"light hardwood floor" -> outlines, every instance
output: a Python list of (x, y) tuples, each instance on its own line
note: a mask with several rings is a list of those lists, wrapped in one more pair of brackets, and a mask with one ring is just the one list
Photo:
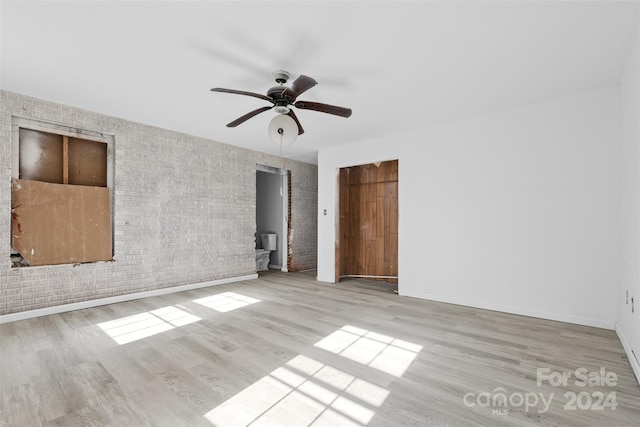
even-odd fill
[[(2, 426), (74, 425), (155, 426), (384, 426), (640, 426), (640, 390), (616, 334), (611, 331), (396, 296), (390, 285), (350, 279), (334, 286), (315, 282), (314, 273), (285, 273), (266, 272), (259, 279), (9, 323), (0, 325), (0, 379), (1, 383), (0, 422)], [(603, 369), (610, 383), (580, 386), (581, 368), (595, 381)], [(548, 383), (564, 372), (571, 374), (566, 386)], [(546, 375), (538, 386), (537, 369), (546, 369)], [(578, 398), (572, 411), (572, 392)], [(604, 409), (594, 409), (600, 399)], [(618, 407), (610, 409), (614, 396)], [(501, 406), (500, 395), (508, 400)]]

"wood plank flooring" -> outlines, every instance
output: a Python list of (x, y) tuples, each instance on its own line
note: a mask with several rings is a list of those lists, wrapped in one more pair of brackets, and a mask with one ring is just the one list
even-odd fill
[[(14, 426), (268, 426), (640, 426), (640, 389), (615, 333), (611, 331), (396, 296), (392, 285), (353, 279), (332, 285), (315, 282), (315, 272), (295, 273), (264, 272), (259, 279), (26, 320), (0, 325), (0, 426)], [(584, 372), (594, 381), (602, 374), (616, 376), (615, 381), (581, 386), (579, 379)], [(565, 385), (552, 382), (563, 373), (571, 374)], [(538, 385), (538, 368), (547, 374)]]

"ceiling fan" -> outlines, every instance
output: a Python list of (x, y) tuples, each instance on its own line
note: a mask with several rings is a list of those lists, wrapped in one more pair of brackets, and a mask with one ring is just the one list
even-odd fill
[(301, 74), (289, 87), (285, 85), (289, 79), (290, 75), (287, 71), (281, 70), (277, 70), (273, 74), (278, 85), (270, 88), (265, 95), (252, 92), (222, 88), (212, 88), (210, 91), (244, 95), (259, 98), (268, 101), (274, 105), (261, 107), (246, 114), (227, 124), (226, 127), (236, 127), (256, 115), (271, 109), (274, 109), (277, 113), (290, 116), (295, 122), (298, 128), (298, 135), (304, 134), (304, 130), (294, 112), (289, 106), (294, 106), (297, 108), (317, 111), (347, 118), (351, 116), (352, 110), (348, 108), (340, 107), (316, 102), (302, 101), (297, 101), (297, 97), (317, 84), (313, 78)]

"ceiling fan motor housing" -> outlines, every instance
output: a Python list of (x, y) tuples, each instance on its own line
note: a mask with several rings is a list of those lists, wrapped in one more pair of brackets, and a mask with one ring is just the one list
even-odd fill
[(270, 88), (267, 92), (267, 96), (271, 97), (275, 101), (284, 100), (286, 96), (285, 97), (284, 92), (286, 88), (286, 86), (275, 86)]
[(282, 114), (288, 114), (290, 110), (288, 105), (292, 104), (293, 100), (291, 96), (285, 93), (286, 86), (274, 86), (267, 91), (267, 95), (273, 99), (274, 109), (277, 113)]

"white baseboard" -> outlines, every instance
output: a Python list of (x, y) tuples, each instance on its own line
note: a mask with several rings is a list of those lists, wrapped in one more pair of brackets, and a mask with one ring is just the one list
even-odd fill
[(640, 384), (640, 365), (637, 359), (632, 351), (632, 349), (623, 332), (619, 324), (616, 321), (615, 330), (622, 344), (630, 364), (637, 380)]
[(127, 301), (179, 292), (207, 287), (232, 283), (246, 280), (250, 280), (258, 278), (258, 274), (249, 274), (251, 275), (240, 276), (197, 283), (159, 289), (98, 299), (43, 308), (4, 315), (0, 315), (0, 324), (21, 320), (54, 314), (83, 309)]
[(422, 295), (410, 295), (401, 293), (400, 296), (405, 296), (419, 298), (434, 301), (465, 306), (475, 308), (485, 309), (495, 311), (538, 318), (595, 327), (612, 330), (615, 330), (615, 322), (565, 314), (526, 309), (524, 308), (499, 305), (448, 297), (444, 297), (437, 295), (428, 294)]

